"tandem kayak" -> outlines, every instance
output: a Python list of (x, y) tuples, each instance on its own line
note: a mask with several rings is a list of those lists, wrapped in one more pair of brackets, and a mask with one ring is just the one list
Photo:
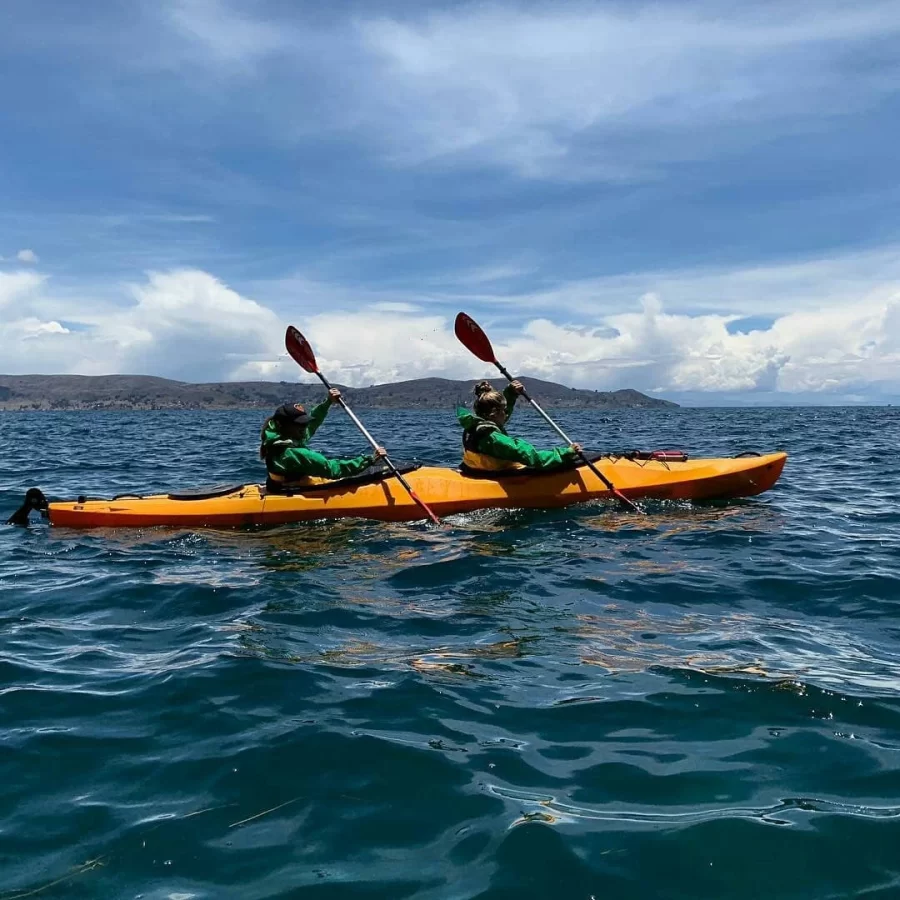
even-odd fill
[[(311, 479), (284, 492), (273, 493), (260, 484), (237, 484), (156, 495), (121, 495), (111, 499), (88, 499), (32, 505), (47, 515), (52, 525), (77, 528), (173, 526), (192, 527), (233, 527), (283, 524), (309, 520), (351, 517), (387, 521), (403, 521), (423, 518), (423, 512), (394, 477), (380, 471), (337, 481)], [(729, 458), (667, 459), (607, 456), (594, 458), (595, 465), (629, 499), (698, 500), (726, 500), (760, 494), (776, 484), (788, 456), (780, 452)], [(581, 465), (562, 470), (492, 477), (476, 476), (448, 468), (408, 466), (402, 469), (411, 487), (440, 517), (490, 508), (558, 508), (582, 502), (612, 498), (610, 491), (588, 467)]]

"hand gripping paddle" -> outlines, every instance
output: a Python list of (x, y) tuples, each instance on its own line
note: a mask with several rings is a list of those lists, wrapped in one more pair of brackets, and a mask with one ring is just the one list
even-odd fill
[[(327, 379), (319, 370), (316, 359), (310, 344), (302, 334), (293, 326), (289, 326), (286, 331), (285, 346), (290, 356), (306, 371), (317, 376), (322, 382), (326, 389), (330, 390), (331, 386)], [(435, 524), (440, 525), (440, 520), (430, 508), (415, 492), (393, 463), (386, 455), (384, 460), (394, 476), (399, 480), (410, 496), (422, 509), (430, 520)], [(379, 445), (342, 398), (338, 402), (343, 408), (374, 449), (378, 449)]]
[[(462, 344), (480, 360), (495, 365), (508, 381), (513, 382), (513, 378), (506, 368), (497, 360), (489, 339), (479, 325), (470, 317), (461, 311), (455, 319), (455, 334)], [(643, 513), (636, 505), (615, 488), (611, 481), (586, 457), (583, 451), (579, 451), (580, 458), (611, 492), (624, 508), (634, 512)], [(525, 390), (522, 395), (569, 446), (573, 443), (557, 424)]]

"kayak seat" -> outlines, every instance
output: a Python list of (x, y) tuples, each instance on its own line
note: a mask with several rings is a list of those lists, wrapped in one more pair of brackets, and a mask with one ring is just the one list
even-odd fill
[[(244, 483), (221, 483), (213, 485), (205, 486), (168, 493), (168, 498), (172, 500), (184, 501), (201, 500), (210, 499), (228, 495), (239, 491), (246, 486)], [(125, 496), (134, 496), (132, 495), (122, 495)]]
[[(461, 463), (458, 470), (467, 477), (491, 480), (505, 480), (526, 477), (538, 477), (576, 469), (585, 465), (582, 460), (578, 459), (550, 469), (538, 469), (526, 467), (522, 468), (493, 471), (474, 469)], [(590, 462), (595, 463), (604, 458), (604, 454), (596, 453), (585, 453)]]
[[(268, 478), (266, 482), (266, 491), (271, 494), (288, 495), (304, 494), (332, 490), (336, 487), (355, 487), (375, 483), (393, 477), (391, 470), (385, 465), (375, 465), (365, 472), (352, 476), (310, 484), (303, 482), (277, 482)], [(394, 464), (400, 474), (405, 475), (420, 468), (422, 464), (409, 462), (395, 462)]]

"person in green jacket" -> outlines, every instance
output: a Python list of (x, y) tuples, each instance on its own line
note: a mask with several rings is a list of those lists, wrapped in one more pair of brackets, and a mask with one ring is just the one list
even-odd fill
[(492, 472), (526, 468), (540, 470), (549, 470), (574, 462), (581, 450), (578, 444), (546, 450), (539, 450), (525, 440), (509, 436), (505, 427), (513, 411), (518, 395), (525, 390), (520, 381), (512, 381), (502, 393), (495, 390), (489, 381), (481, 381), (474, 387), (475, 399), (472, 412), (463, 407), (457, 408), (457, 418), (463, 429), (463, 469)]
[(344, 459), (331, 459), (322, 454), (307, 447), (308, 442), (323, 423), (332, 404), (339, 401), (341, 396), (338, 389), (332, 387), (326, 400), (316, 406), (308, 413), (301, 404), (285, 404), (279, 407), (263, 426), (261, 432), (260, 457), (265, 460), (270, 482), (278, 483), (312, 476), (337, 479), (359, 474), (386, 455), (385, 449), (379, 447), (373, 454)]

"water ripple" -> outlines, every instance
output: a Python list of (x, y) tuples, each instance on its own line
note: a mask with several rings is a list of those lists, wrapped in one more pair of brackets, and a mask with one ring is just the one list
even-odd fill
[[(891, 897), (900, 895), (900, 629), (895, 616), (900, 576), (900, 482), (889, 463), (900, 436), (900, 412), (890, 409), (625, 411), (608, 420), (569, 411), (562, 424), (594, 447), (681, 446), (695, 456), (786, 448), (791, 459), (777, 488), (760, 498), (727, 504), (651, 503), (640, 521), (605, 503), (554, 511), (502, 510), (455, 516), (445, 529), (346, 521), (244, 531), (2, 529), (0, 563), (4, 602), (0, 615), (0, 800), (0, 900), (29, 897), (143, 898), (410, 897), (757, 898)], [(261, 476), (253, 445), (259, 416), (252, 412), (195, 413), (0, 414), (0, 498), (10, 512), (32, 483), (60, 496), (150, 490)], [(459, 438), (448, 415), (366, 413), (375, 433), (403, 436), (405, 453), (442, 464), (456, 461)], [(320, 436), (326, 452), (360, 446), (352, 427), (336, 416)], [(525, 412), (522, 433), (545, 445), (549, 437)]]

